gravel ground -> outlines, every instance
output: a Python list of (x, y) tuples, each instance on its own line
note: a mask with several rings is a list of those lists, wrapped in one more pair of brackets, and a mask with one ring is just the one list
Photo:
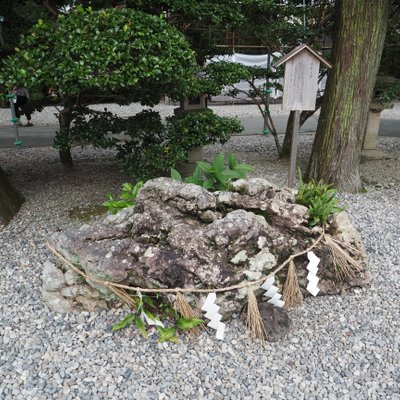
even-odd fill
[[(0, 399), (146, 399), (370, 399), (400, 400), (400, 313), (399, 308), (400, 278), (400, 226), (398, 220), (400, 213), (399, 173), (400, 169), (400, 140), (396, 138), (380, 138), (380, 148), (390, 151), (395, 158), (385, 161), (371, 161), (362, 165), (362, 174), (367, 183), (368, 193), (357, 195), (342, 195), (354, 224), (360, 231), (369, 254), (374, 280), (371, 287), (352, 291), (342, 296), (308, 299), (301, 308), (291, 313), (294, 328), (286, 339), (274, 344), (267, 343), (263, 346), (250, 340), (241, 322), (235, 319), (228, 322), (226, 340), (221, 342), (205, 333), (195, 340), (183, 339), (180, 345), (162, 345), (153, 340), (144, 340), (131, 328), (111, 334), (110, 327), (122, 317), (123, 311), (117, 310), (61, 315), (48, 311), (41, 297), (41, 266), (50, 256), (43, 243), (53, 231), (81, 225), (80, 221), (71, 219), (68, 214), (71, 208), (101, 203), (108, 191), (117, 193), (121, 183), (129, 178), (119, 173), (111, 152), (89, 149), (73, 151), (77, 169), (66, 176), (58, 162), (56, 150), (49, 148), (0, 150), (0, 164), (10, 175), (12, 182), (25, 195), (26, 201), (18, 215), (0, 236)], [(286, 181), (288, 164), (277, 159), (271, 137), (237, 138), (229, 140), (224, 149), (235, 153), (241, 161), (246, 161), (257, 167), (255, 175), (265, 177), (275, 183), (282, 184)], [(304, 135), (299, 150), (300, 165), (304, 165), (310, 150), (312, 135)], [(219, 147), (210, 147), (207, 154), (212, 155)]]

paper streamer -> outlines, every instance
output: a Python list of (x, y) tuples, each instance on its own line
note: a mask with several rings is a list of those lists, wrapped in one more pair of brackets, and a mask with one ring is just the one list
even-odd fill
[(277, 293), (279, 289), (274, 284), (275, 280), (275, 276), (270, 276), (261, 286), (261, 288), (267, 291), (266, 292), (263, 296), (270, 297), (270, 298), (271, 299), (266, 302), (278, 307), (283, 307), (284, 303), (284, 302), (285, 301), (281, 300), (282, 294)]
[(153, 319), (148, 316), (143, 310), (139, 318), (141, 318), (143, 322), (145, 322), (149, 325), (160, 326), (163, 328), (165, 327), (163, 323), (159, 320), (157, 319)]
[(206, 325), (209, 327), (216, 330), (216, 338), (220, 340), (224, 340), (224, 334), (226, 325), (221, 322), (222, 315), (217, 312), (221, 308), (215, 304), (216, 298), (216, 292), (211, 292), (213, 293), (209, 293), (201, 309), (206, 312), (205, 317), (211, 321)]
[[(163, 328), (166, 326), (158, 319), (149, 317), (143, 310), (140, 315), (140, 317), (142, 321), (147, 323), (150, 326), (159, 326)], [(137, 293), (138, 297), (142, 300), (142, 296), (141, 292), (138, 291)]]
[(317, 277), (318, 267), (320, 260), (311, 250), (307, 255), (309, 262), (306, 268), (309, 272), (307, 276), (307, 279), (309, 282), (306, 289), (310, 293), (314, 296), (318, 296), (317, 295), (320, 290), (318, 287), (319, 278)]

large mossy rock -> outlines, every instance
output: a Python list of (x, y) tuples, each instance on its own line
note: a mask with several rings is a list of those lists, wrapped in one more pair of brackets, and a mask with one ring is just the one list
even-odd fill
[[(308, 227), (308, 209), (295, 203), (295, 194), (288, 189), (280, 189), (265, 180), (256, 178), (234, 182), (233, 191), (211, 193), (196, 185), (186, 184), (167, 178), (158, 178), (147, 182), (138, 196), (136, 206), (122, 210), (119, 214), (107, 216), (90, 225), (84, 225), (80, 229), (53, 234), (50, 241), (57, 251), (89, 275), (99, 279), (143, 287), (171, 288), (178, 287), (212, 288), (234, 285), (246, 280), (255, 280), (270, 272), (290, 255), (305, 249), (320, 235), (321, 229)], [(329, 251), (321, 243), (314, 251), (321, 259), (319, 275), (321, 294), (336, 294), (346, 287), (364, 285), (371, 279), (367, 272), (357, 274), (357, 279), (347, 282), (337, 279)], [(366, 258), (358, 233), (350, 223), (345, 213), (340, 213), (331, 224), (328, 230), (333, 236), (360, 250), (362, 254), (359, 261), (366, 267)], [(223, 314), (240, 310), (246, 290), (223, 293), (219, 298)], [(295, 259), (301, 286), (306, 288), (307, 260), (306, 256)], [(99, 285), (93, 285), (101, 292), (104, 299), (111, 300), (113, 295)], [(286, 270), (277, 276), (278, 284), (284, 283)]]
[(0, 231), (12, 218), (19, 210), (23, 202), (23, 198), (12, 186), (8, 180), (4, 172), (0, 166)]

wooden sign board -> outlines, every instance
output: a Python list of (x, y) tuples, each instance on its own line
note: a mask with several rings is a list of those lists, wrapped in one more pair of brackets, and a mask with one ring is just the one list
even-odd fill
[(290, 166), (288, 183), (289, 187), (293, 187), (294, 183), (297, 154), (297, 147), (300, 123), (300, 113), (304, 110), (315, 110), (318, 87), (318, 80), (320, 63), (327, 68), (333, 67), (315, 51), (308, 46), (304, 44), (294, 49), (274, 64), (275, 68), (285, 63), (285, 68), (282, 109), (290, 111), (295, 111), (291, 147)]
[(316, 96), (318, 89), (318, 77), (320, 64), (327, 68), (331, 68), (331, 65), (315, 51), (308, 46), (304, 44), (294, 49), (274, 64), (275, 68), (285, 63), (285, 70), (283, 96), (283, 109), (290, 111), (315, 110)]
[(315, 110), (316, 101), (316, 97), (318, 89), (318, 79), (320, 63), (321, 62), (308, 52), (304, 51), (286, 62), (285, 66), (284, 85), (282, 109), (290, 111), (293, 110)]

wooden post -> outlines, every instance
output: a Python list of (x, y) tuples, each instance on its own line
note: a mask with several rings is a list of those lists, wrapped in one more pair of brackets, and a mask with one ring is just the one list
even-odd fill
[(16, 112), (15, 108), (14, 99), (16, 96), (15, 94), (10, 92), (8, 96), (11, 112), (12, 117), (11, 120), (13, 123), (16, 139), (14, 144), (15, 144), (17, 148), (20, 148), (22, 144), (22, 141), (20, 140), (18, 126), (19, 120), (20, 119), (16, 117)]
[(295, 187), (294, 186), (294, 181), (296, 172), (297, 150), (299, 132), (300, 122), (300, 115), (301, 111), (297, 110), (296, 112), (295, 110), (293, 129), (290, 158), (290, 169), (289, 173), (288, 186), (291, 188)]

